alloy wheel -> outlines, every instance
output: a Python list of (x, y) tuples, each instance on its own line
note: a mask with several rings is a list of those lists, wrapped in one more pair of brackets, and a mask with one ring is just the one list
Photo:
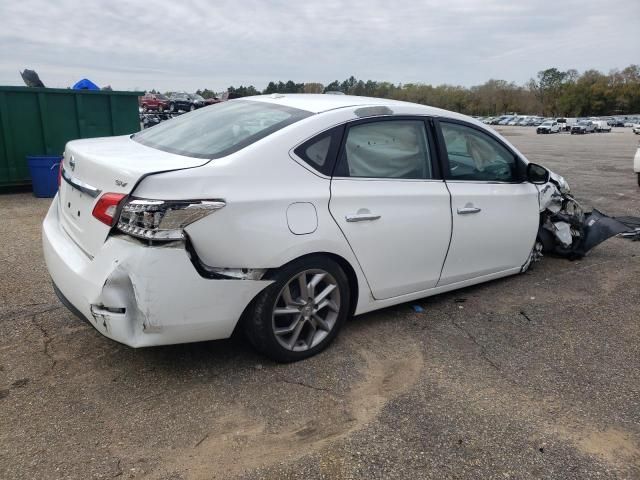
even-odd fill
[(275, 302), (272, 314), (272, 324), (273, 332), (279, 344), (287, 350), (296, 351), (303, 351), (311, 349), (323, 341), (335, 326), (341, 307), (340, 289), (337, 282), (333, 276), (324, 270), (312, 269), (298, 273), (286, 283), (280, 292)]

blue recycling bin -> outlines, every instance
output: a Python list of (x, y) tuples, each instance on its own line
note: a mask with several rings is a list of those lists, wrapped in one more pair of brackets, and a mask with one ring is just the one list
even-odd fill
[(58, 189), (58, 172), (60, 163), (62, 160), (62, 156), (27, 156), (27, 161), (32, 181), (33, 192), (36, 197), (45, 198), (50, 198), (54, 197)]

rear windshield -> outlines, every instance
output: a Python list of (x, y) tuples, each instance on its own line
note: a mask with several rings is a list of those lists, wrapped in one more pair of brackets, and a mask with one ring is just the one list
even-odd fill
[(287, 126), (311, 115), (311, 112), (263, 102), (242, 100), (235, 100), (215, 104), (175, 118), (135, 134), (131, 137), (136, 141), (147, 146), (172, 153), (196, 158), (219, 158), (235, 152)]

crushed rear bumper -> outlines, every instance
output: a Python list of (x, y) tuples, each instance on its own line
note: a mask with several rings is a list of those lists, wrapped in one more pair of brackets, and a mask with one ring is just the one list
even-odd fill
[(43, 246), (45, 261), (60, 299), (73, 313), (87, 320), (102, 334), (116, 341), (134, 347), (181, 343), (227, 338), (233, 331), (246, 306), (270, 281), (265, 280), (207, 279), (198, 274), (182, 244), (151, 247), (125, 236), (110, 236), (92, 260), (73, 241), (60, 226), (57, 197), (53, 202), (43, 224)]

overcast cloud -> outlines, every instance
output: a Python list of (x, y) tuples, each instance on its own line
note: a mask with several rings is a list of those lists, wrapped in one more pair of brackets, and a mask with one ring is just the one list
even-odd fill
[(262, 90), (270, 80), (318, 81), (324, 84), (349, 77), (397, 82), (449, 83), (470, 86), (494, 77), (522, 83), (547, 67), (609, 70), (640, 62), (638, 47), (640, 19), (640, 0), (595, 1), (569, 0), (525, 2), (489, 0), (389, 1), (240, 1), (168, 0), (158, 1), (0, 0), (0, 85), (23, 85), (18, 70), (34, 68), (48, 87), (68, 87), (84, 76), (101, 86), (109, 84), (115, 89), (195, 90), (206, 87), (220, 92), (230, 85), (251, 84)]

